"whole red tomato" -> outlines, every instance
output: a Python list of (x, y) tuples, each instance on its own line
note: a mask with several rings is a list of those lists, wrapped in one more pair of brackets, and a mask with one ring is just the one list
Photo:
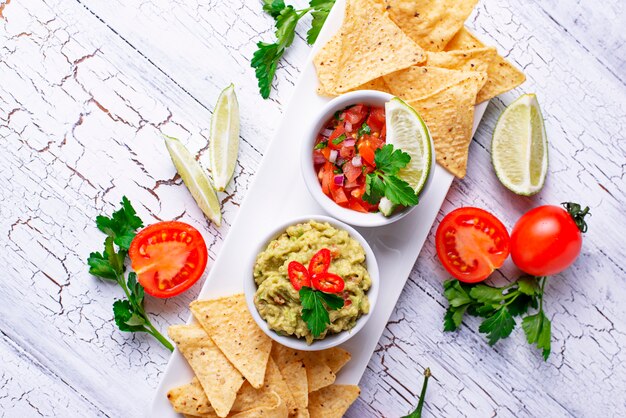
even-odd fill
[(535, 276), (547, 276), (559, 273), (566, 269), (575, 261), (579, 254), (582, 246), (582, 233), (586, 232), (587, 226), (583, 217), (588, 214), (589, 208), (581, 209), (580, 205), (573, 203), (564, 203), (565, 210), (560, 207), (547, 205), (532, 209), (521, 217), (514, 227), (511, 236), (511, 255), (514, 263), (523, 271)]

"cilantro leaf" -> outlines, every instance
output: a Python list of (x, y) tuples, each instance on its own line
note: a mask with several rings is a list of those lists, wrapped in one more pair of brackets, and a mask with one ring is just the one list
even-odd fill
[(470, 293), (471, 297), (476, 300), (480, 303), (489, 304), (497, 304), (505, 300), (505, 296), (503, 294), (503, 288), (496, 288), (482, 284), (479, 284), (471, 288)]
[(509, 336), (514, 328), (516, 323), (514, 319), (511, 315), (507, 307), (504, 306), (482, 322), (479, 328), (479, 332), (487, 334), (489, 345), (494, 345), (499, 340)]
[(327, 18), (329, 13), (333, 6), (336, 0), (311, 0), (309, 5), (313, 10), (311, 14), (312, 18), (311, 27), (307, 33), (307, 43), (310, 45), (314, 44)]
[(542, 355), (545, 361), (549, 357), (551, 350), (551, 323), (542, 310), (537, 313), (538, 314), (526, 316), (522, 321), (522, 327), (526, 335), (528, 343), (532, 344), (536, 344), (539, 349), (543, 349)]
[(379, 203), (381, 198), (385, 195), (385, 184), (381, 178), (373, 173), (371, 173), (366, 176), (366, 187), (363, 199), (367, 202), (371, 204), (375, 204)]
[(96, 226), (104, 233), (113, 238), (116, 245), (123, 249), (128, 250), (130, 243), (134, 237), (136, 229), (143, 227), (143, 222), (137, 215), (129, 200), (124, 196), (121, 203), (122, 208), (113, 213), (111, 217), (99, 216), (96, 219)]
[(525, 294), (521, 293), (507, 305), (512, 316), (519, 316), (526, 313), (530, 307), (537, 308), (537, 298), (533, 296), (529, 296)]
[(257, 43), (258, 50), (254, 52), (251, 62), (251, 66), (255, 69), (255, 73), (258, 81), (258, 85), (262, 98), (268, 98), (270, 93), (271, 85), (273, 79), (276, 71), (277, 63), (283, 55), (284, 50), (280, 49), (278, 44), (270, 44), (262, 42)]
[(121, 331), (126, 332), (147, 332), (147, 330), (144, 326), (145, 320), (135, 312), (133, 307), (128, 300), (118, 300), (114, 302), (113, 307), (114, 316), (116, 324)]
[(380, 149), (376, 150), (375, 155), (375, 163), (377, 171), (381, 171), (388, 176), (393, 176), (397, 174), (399, 170), (405, 167), (410, 162), (411, 158), (409, 154), (404, 152), (399, 149), (395, 150), (392, 144), (386, 144)]
[(104, 253), (92, 252), (89, 256), (87, 262), (89, 266), (89, 273), (95, 276), (106, 279), (116, 281), (117, 279), (117, 273), (114, 267), (111, 265), (105, 251)]
[(466, 290), (459, 281), (455, 279), (451, 279), (444, 282), (444, 294), (449, 302), (450, 306), (457, 307), (468, 304), (472, 302), (472, 300)]
[(330, 323), (330, 319), (328, 311), (324, 303), (332, 310), (340, 309), (344, 303), (343, 299), (336, 295), (329, 294), (307, 287), (302, 287), (299, 292), (302, 308), (301, 318), (306, 322), (308, 328), (314, 337), (320, 336), (327, 328)]
[(275, 19), (279, 16), (281, 11), (286, 7), (284, 1), (285, 0), (263, 0), (263, 10), (269, 14)]
[(457, 330), (460, 326), (462, 322), (463, 317), (467, 309), (468, 305), (463, 305), (456, 307), (450, 306), (447, 310), (444, 319), (444, 331), (453, 331)]
[(418, 204), (419, 199), (413, 188), (405, 181), (395, 176), (384, 176), (385, 190), (385, 197), (391, 201), (392, 203), (404, 206), (413, 206)]
[(517, 282), (518, 286), (518, 290), (522, 293), (530, 296), (537, 295), (541, 292), (537, 278), (532, 276), (522, 276)]
[(367, 135), (371, 134), (371, 128), (367, 124), (365, 121), (359, 129), (358, 128), (357, 137), (359, 138), (367, 134)]

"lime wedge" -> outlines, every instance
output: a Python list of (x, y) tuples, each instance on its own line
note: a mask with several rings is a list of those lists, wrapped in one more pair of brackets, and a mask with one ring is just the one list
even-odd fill
[(501, 115), (494, 130), (492, 142), (492, 161), (497, 177), (504, 186), (513, 192), (520, 195), (533, 195), (540, 191), (545, 181), (548, 164), (548, 144), (542, 114), (535, 94), (525, 94), (509, 105)]
[(211, 132), (209, 148), (210, 158), (210, 167), (213, 179), (213, 183), (217, 191), (224, 191), (232, 177), (235, 169), (238, 155), (239, 143), (239, 108), (233, 84), (231, 84), (221, 92), (211, 119)]
[(412, 156), (409, 164), (398, 173), (398, 177), (407, 182), (419, 194), (426, 184), (432, 165), (431, 139), (425, 123), (416, 111), (404, 101), (396, 97), (385, 104), (387, 136), (386, 142), (393, 145), (395, 149), (400, 149)]
[(220, 204), (216, 194), (205, 171), (196, 160), (184, 145), (176, 138), (165, 136), (165, 143), (175, 167), (200, 208), (206, 216), (218, 226), (221, 226), (221, 213)]

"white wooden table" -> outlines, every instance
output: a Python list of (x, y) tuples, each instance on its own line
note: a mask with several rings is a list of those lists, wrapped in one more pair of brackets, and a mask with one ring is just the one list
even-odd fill
[[(304, 43), (305, 22), (281, 65), (270, 101), (260, 98), (249, 62), (257, 41), (272, 39), (272, 21), (262, 13), (260, 0), (152, 0), (13, 0), (3, 8), (0, 30), (0, 261), (2, 267), (0, 299), (0, 415), (5, 416), (141, 416), (150, 403), (170, 353), (148, 336), (119, 333), (112, 321), (111, 304), (122, 290), (88, 275), (85, 261), (90, 251), (100, 248), (103, 237), (94, 227), (94, 216), (115, 208), (123, 195), (130, 197), (145, 221), (181, 219), (200, 227), (208, 242), (211, 259), (215, 259), (288, 100), (310, 48)], [(362, 382), (363, 394), (347, 415), (351, 417), (402, 416), (415, 404), (425, 366), (436, 376), (429, 386), (425, 416), (590, 416), (626, 416), (626, 251), (624, 247), (626, 191), (626, 10), (624, 1), (559, 0), (527, 1), (482, 0), (467, 24), (527, 72), (528, 80), (521, 88), (492, 101), (472, 145), (467, 179), (455, 182), (438, 217), (461, 205), (475, 205), (492, 211), (510, 227), (523, 212), (537, 205), (573, 200), (589, 205), (593, 214), (580, 259), (566, 272), (549, 280), (545, 309), (553, 324), (553, 353), (547, 363), (526, 343), (521, 329), (491, 349), (472, 319), (457, 333), (442, 333), (442, 317), (446, 306), (441, 283), (447, 276), (436, 258), (432, 236), (426, 244)], [(243, 141), (235, 181), (223, 195), (225, 224), (219, 229), (207, 224), (175, 173), (159, 133), (178, 136), (204, 157), (212, 108), (221, 88), (234, 81), (241, 105)], [(550, 172), (544, 191), (532, 198), (515, 197), (498, 184), (489, 161), (490, 136), (500, 111), (522, 92), (538, 92), (550, 141)], [(187, 319), (187, 305), (201, 288), (199, 283), (183, 296), (167, 301), (148, 299), (147, 308), (159, 329)], [(514, 279), (519, 273), (509, 261), (495, 280)]]

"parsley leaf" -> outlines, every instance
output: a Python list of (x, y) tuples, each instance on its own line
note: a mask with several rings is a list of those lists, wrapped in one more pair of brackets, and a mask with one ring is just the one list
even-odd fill
[(121, 203), (121, 208), (110, 216), (97, 216), (96, 221), (97, 228), (107, 235), (104, 242), (104, 249), (102, 253), (92, 252), (87, 259), (90, 273), (98, 277), (117, 282), (126, 295), (126, 299), (114, 301), (113, 310), (115, 322), (120, 330), (124, 332), (146, 332), (152, 335), (168, 349), (173, 352), (173, 346), (150, 322), (144, 309), (143, 305), (145, 293), (144, 289), (138, 281), (135, 273), (129, 272), (127, 282), (124, 276), (126, 258), (130, 244), (135, 236), (135, 231), (143, 226), (143, 222), (137, 215), (129, 200), (124, 196)]
[(551, 350), (551, 323), (542, 310), (537, 313), (538, 314), (526, 316), (522, 322), (522, 327), (526, 335), (527, 340), (529, 344), (536, 344), (539, 349), (543, 349), (542, 355), (545, 361), (549, 357)]
[(448, 308), (444, 317), (444, 331), (454, 331), (459, 328), (462, 322), (463, 317), (467, 309), (468, 305), (463, 305), (459, 307), (453, 307), (451, 306)]
[(502, 308), (482, 322), (479, 328), (479, 332), (487, 334), (489, 345), (493, 345), (500, 339), (508, 337), (510, 335), (516, 324), (515, 320), (510, 313), (507, 307), (502, 307)]
[(375, 158), (376, 170), (366, 175), (366, 191), (362, 198), (369, 203), (374, 204), (379, 203), (383, 195), (394, 204), (405, 206), (413, 206), (417, 204), (419, 200), (417, 195), (411, 186), (405, 181), (396, 176), (399, 170), (405, 167), (411, 159), (410, 155), (400, 150), (394, 150), (393, 145), (388, 144), (375, 151)]
[(327, 307), (332, 310), (340, 309), (344, 304), (343, 299), (336, 295), (329, 294), (307, 287), (302, 287), (299, 292), (302, 308), (301, 318), (306, 322), (308, 328), (314, 337), (320, 336), (327, 328), (330, 323), (330, 319)]
[(263, 10), (272, 16), (275, 20), (275, 30), (276, 43), (259, 42), (251, 60), (251, 67), (255, 69), (255, 74), (258, 81), (258, 85), (261, 96), (266, 99), (270, 96), (271, 85), (275, 75), (278, 63), (284, 54), (285, 50), (292, 44), (295, 36), (295, 29), (299, 20), (312, 10), (312, 26), (307, 35), (307, 41), (310, 45), (316, 40), (330, 10), (335, 0), (311, 0), (309, 9), (297, 10), (292, 6), (284, 4), (284, 0), (263, 0)]
[(333, 6), (336, 0), (311, 0), (309, 4), (310, 8), (314, 10), (311, 12), (312, 18), (311, 27), (307, 33), (307, 42), (310, 46), (314, 44), (327, 18), (329, 13)]
[(277, 18), (280, 14), (281, 11), (286, 7), (284, 1), (282, 0), (263, 0), (263, 10), (272, 16), (273, 18)]

